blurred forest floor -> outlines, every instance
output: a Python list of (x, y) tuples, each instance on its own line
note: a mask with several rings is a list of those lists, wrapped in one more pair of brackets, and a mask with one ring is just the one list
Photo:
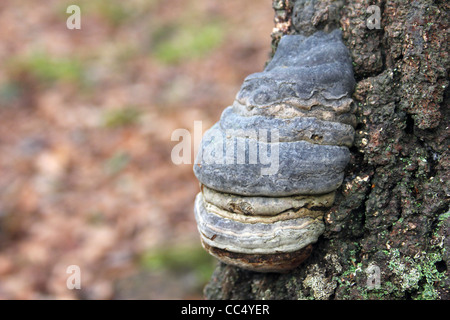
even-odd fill
[[(269, 55), (273, 15), (270, 1), (158, 0), (95, 0), (73, 1), (49, 0), (44, 2), (1, 0), (0, 8), (0, 299), (202, 299), (202, 288), (210, 276), (215, 262), (201, 249), (193, 214), (193, 200), (199, 188), (190, 165), (173, 165), (170, 152), (178, 142), (170, 141), (174, 129), (183, 128), (193, 132), (194, 121), (202, 121), (203, 131), (218, 120), (222, 110), (232, 102), (245, 76), (262, 70)], [(67, 6), (75, 4), (81, 8), (81, 30), (70, 30), (66, 28)], [(65, 283), (70, 275), (66, 271), (69, 265), (78, 265), (81, 271), (81, 290), (69, 290)]]

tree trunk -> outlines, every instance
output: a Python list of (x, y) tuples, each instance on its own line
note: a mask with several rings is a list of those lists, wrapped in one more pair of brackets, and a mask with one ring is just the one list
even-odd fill
[[(326, 231), (314, 246), (313, 254), (298, 268), (288, 274), (256, 273), (223, 264), (219, 264), (204, 292), (207, 299), (450, 299), (449, 261), (450, 257), (449, 164), (449, 113), (450, 97), (448, 87), (449, 58), (448, 54), (449, 2), (445, 0), (375, 0), (338, 1), (332, 0), (274, 0), (275, 26), (272, 36), (274, 51), (281, 36), (285, 34), (298, 34), (309, 35), (319, 30), (329, 31), (340, 27), (345, 42), (351, 53), (357, 83), (353, 97), (358, 106), (355, 142), (351, 149), (352, 159), (333, 207), (325, 216)], [(381, 19), (379, 29), (376, 24), (378, 7)]]

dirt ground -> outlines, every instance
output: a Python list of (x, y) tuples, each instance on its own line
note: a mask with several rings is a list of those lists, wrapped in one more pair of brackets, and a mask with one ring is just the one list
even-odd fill
[[(222, 110), (232, 102), (245, 76), (262, 69), (270, 51), (270, 34), (273, 27), (271, 1), (155, 0), (106, 1), (100, 0), (71, 1), (49, 0), (45, 2), (1, 0), (0, 8), (0, 299), (171, 299), (202, 298), (201, 289), (210, 272), (208, 268), (198, 276), (204, 257), (197, 251), (200, 246), (193, 214), (193, 200), (199, 188), (190, 164), (176, 165), (171, 160), (172, 148), (179, 142), (171, 140), (172, 132), (180, 127), (193, 132), (194, 121), (202, 121), (203, 132), (217, 121)], [(66, 10), (73, 3), (81, 8), (81, 29), (68, 30), (66, 22), (70, 15)], [(67, 288), (70, 265), (80, 267), (81, 290)]]

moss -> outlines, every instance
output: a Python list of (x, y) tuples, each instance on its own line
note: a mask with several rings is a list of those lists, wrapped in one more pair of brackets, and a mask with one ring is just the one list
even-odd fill
[(185, 273), (188, 270), (194, 272), (198, 281), (203, 283), (207, 281), (213, 272), (216, 262), (201, 246), (195, 245), (178, 245), (151, 250), (143, 254), (140, 258), (140, 265), (145, 269), (152, 271), (164, 269), (164, 270), (174, 272), (181, 272)]
[(94, 12), (96, 12), (105, 18), (108, 23), (113, 27), (117, 27), (126, 22), (132, 15), (132, 11), (123, 3), (119, 1), (104, 1), (103, 0), (92, 2)]
[(77, 85), (81, 85), (85, 82), (84, 75), (84, 70), (81, 62), (77, 59), (72, 57), (60, 58), (53, 57), (44, 52), (34, 52), (29, 55), (20, 56), (12, 58), (7, 64), (7, 72), (12, 79), (17, 79), (29, 77), (43, 85), (52, 85), (56, 82), (72, 83)]
[(126, 152), (122, 151), (118, 151), (120, 152), (117, 152), (110, 158), (104, 163), (104, 171), (105, 171), (107, 175), (114, 175), (122, 171), (128, 164), (130, 160), (130, 155)]
[(108, 128), (114, 128), (133, 125), (137, 123), (140, 118), (141, 114), (140, 110), (133, 107), (127, 107), (123, 108), (110, 110), (107, 110), (103, 116), (103, 120), (102, 121), (104, 126)]
[(164, 25), (154, 32), (153, 36), (154, 40), (154, 46), (152, 50), (155, 58), (164, 63), (171, 64), (175, 64), (182, 60), (200, 58), (221, 44), (224, 36), (224, 31), (218, 23), (212, 22), (203, 25), (182, 25)]

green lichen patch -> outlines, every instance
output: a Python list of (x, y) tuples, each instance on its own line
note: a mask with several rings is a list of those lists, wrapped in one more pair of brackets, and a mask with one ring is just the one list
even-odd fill
[(437, 263), (443, 260), (440, 252), (419, 252), (414, 257), (408, 256), (402, 256), (397, 248), (385, 252), (389, 259), (387, 266), (392, 273), (392, 282), (397, 293), (408, 293), (413, 299), (424, 300), (434, 300), (440, 298), (439, 292), (436, 288), (438, 283), (442, 281), (445, 277), (445, 272), (440, 272), (437, 268)]
[(334, 291), (338, 283), (333, 279), (331, 281), (325, 277), (324, 270), (319, 269), (318, 265), (314, 264), (308, 268), (307, 276), (303, 281), (303, 285), (311, 290), (311, 294), (315, 299), (320, 300), (324, 300), (329, 299), (332, 294), (334, 294)]

